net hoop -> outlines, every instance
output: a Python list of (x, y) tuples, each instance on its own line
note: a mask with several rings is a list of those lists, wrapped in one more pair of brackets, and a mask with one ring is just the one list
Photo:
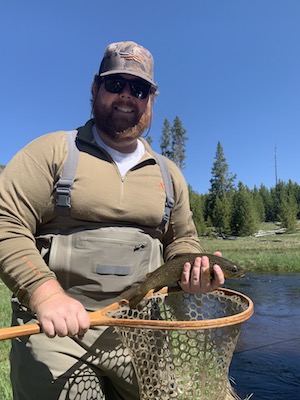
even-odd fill
[[(211, 319), (205, 319), (194, 321), (177, 321), (133, 319), (115, 318), (110, 316), (115, 311), (119, 310), (123, 306), (125, 306), (129, 303), (125, 300), (116, 302), (102, 310), (96, 311), (95, 316), (96, 320), (93, 320), (93, 312), (90, 315), (92, 325), (97, 325), (98, 320), (101, 321), (101, 325), (114, 326), (119, 326), (139, 328), (145, 328), (161, 330), (189, 330), (206, 329), (219, 328), (239, 324), (247, 320), (253, 315), (254, 307), (252, 300), (242, 293), (230, 289), (220, 288), (213, 292), (214, 296), (217, 294), (221, 296), (224, 295), (230, 298), (238, 298), (244, 305), (245, 310), (234, 315)], [(145, 297), (145, 299), (158, 295), (164, 295), (170, 292), (181, 291), (179, 288), (171, 289), (166, 287), (157, 292), (150, 291)]]

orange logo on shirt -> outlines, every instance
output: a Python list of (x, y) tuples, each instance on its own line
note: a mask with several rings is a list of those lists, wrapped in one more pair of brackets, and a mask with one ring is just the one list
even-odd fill
[(158, 185), (159, 188), (163, 190), (165, 190), (165, 186), (163, 181), (161, 181)]

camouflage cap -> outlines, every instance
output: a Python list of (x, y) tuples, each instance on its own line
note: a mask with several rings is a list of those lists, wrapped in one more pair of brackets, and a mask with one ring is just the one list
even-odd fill
[(108, 45), (106, 49), (100, 66), (99, 73), (101, 77), (113, 74), (125, 73), (139, 77), (149, 82), (155, 87), (158, 87), (154, 82), (154, 75), (153, 68), (154, 62), (152, 54), (148, 50), (134, 42), (130, 41), (118, 42)]

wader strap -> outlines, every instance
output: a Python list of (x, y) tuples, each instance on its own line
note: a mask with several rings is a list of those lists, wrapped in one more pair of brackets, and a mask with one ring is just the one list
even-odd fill
[(56, 205), (59, 215), (68, 215), (71, 207), (71, 191), (73, 187), (74, 179), (78, 163), (79, 151), (76, 145), (76, 141), (77, 129), (72, 131), (66, 131), (67, 141), (67, 150), (68, 148), (67, 158), (63, 170), (62, 175), (58, 181), (56, 187)]
[(172, 209), (174, 205), (174, 200), (173, 185), (169, 169), (167, 165), (166, 161), (162, 155), (158, 153), (154, 152), (155, 157), (157, 162), (160, 167), (164, 184), (166, 194), (166, 198), (164, 214), (161, 223), (157, 229), (162, 232), (167, 222), (169, 221)]
[[(71, 206), (71, 191), (73, 187), (74, 179), (78, 163), (79, 151), (76, 145), (76, 138), (78, 131), (74, 130), (72, 131), (66, 131), (67, 139), (67, 146), (68, 152), (62, 175), (58, 181), (56, 187), (56, 205), (59, 215), (64, 215), (68, 217)], [(166, 195), (165, 209), (162, 220), (157, 229), (158, 231), (163, 232), (165, 225), (169, 220), (174, 203), (173, 186), (170, 172), (165, 159), (160, 153), (153, 152), (156, 160), (160, 168), (164, 184)]]

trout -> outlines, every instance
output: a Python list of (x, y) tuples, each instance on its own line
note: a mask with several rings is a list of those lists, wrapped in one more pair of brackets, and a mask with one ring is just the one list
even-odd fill
[(221, 267), (225, 278), (236, 278), (244, 276), (244, 271), (241, 267), (222, 257), (206, 253), (187, 253), (185, 254), (181, 254), (166, 262), (153, 272), (147, 274), (144, 281), (124, 291), (120, 296), (124, 299), (129, 301), (129, 307), (134, 308), (143, 299), (150, 290), (158, 291), (159, 290), (166, 286), (173, 286), (176, 282), (180, 281), (183, 267), (186, 262), (193, 264), (196, 257), (200, 257), (207, 256), (209, 259), (209, 268), (210, 278), (214, 278), (214, 273), (213, 266), (217, 264)]

